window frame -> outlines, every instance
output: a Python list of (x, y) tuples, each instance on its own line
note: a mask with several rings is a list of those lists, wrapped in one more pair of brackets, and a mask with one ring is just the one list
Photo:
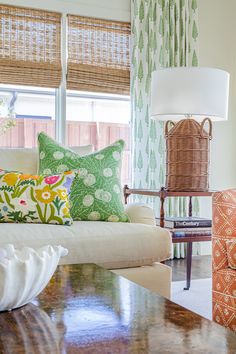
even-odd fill
[[(66, 85), (67, 65), (67, 58), (68, 38), (67, 34), (68, 26), (68, 13), (81, 16), (93, 17), (95, 12), (96, 13), (95, 17), (108, 19), (116, 21), (123, 21), (127, 22), (130, 21), (130, 14), (126, 8), (119, 11), (117, 8), (110, 7), (104, 17), (103, 11), (104, 7), (96, 6), (96, 11), (93, 3), (88, 3), (85, 8), (77, 3), (77, 5), (72, 7), (72, 9), (68, 10), (68, 4), (63, 1), (59, 5), (55, 0), (57, 12), (61, 12), (61, 54), (62, 76), (60, 87), (55, 89), (55, 138), (60, 144), (65, 144), (66, 138), (66, 109), (67, 89)], [(4, 3), (6, 5), (22, 6), (51, 11), (55, 10), (54, 4), (44, 3), (38, 1), (26, 0), (28, 1), (16, 0), (14, 2), (10, 0), (2, 1), (0, 0), (0, 3)], [(106, 96), (102, 92), (100, 96)], [(110, 2), (107, 0), (103, 0), (103, 2)], [(127, 96), (127, 100), (129, 100), (129, 96)]]
[[(68, 14), (63, 12), (61, 20), (61, 50), (62, 78), (60, 88), (56, 89), (55, 104), (55, 130), (56, 128), (55, 134), (56, 140), (62, 144), (65, 144), (66, 140), (66, 116), (67, 110), (66, 112), (67, 101), (66, 103), (67, 97), (67, 67), (68, 45)], [(106, 97), (106, 94), (101, 92), (101, 97)], [(130, 96), (127, 95), (127, 100), (130, 100)]]
[(62, 74), (62, 78), (60, 86), (56, 91), (55, 104), (55, 130), (56, 128), (55, 135), (56, 139), (60, 144), (65, 144), (66, 132), (66, 89), (67, 91), (66, 85), (67, 63), (67, 15), (63, 12), (61, 20), (61, 56)]

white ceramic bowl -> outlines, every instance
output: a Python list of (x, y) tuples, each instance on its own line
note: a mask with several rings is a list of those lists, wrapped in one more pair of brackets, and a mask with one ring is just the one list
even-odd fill
[(68, 250), (60, 246), (51, 246), (49, 245), (36, 250), (26, 247), (20, 250), (16, 250), (12, 244), (9, 244), (0, 249), (0, 311), (11, 310), (17, 308), (26, 304), (39, 294), (46, 286), (55, 271), (59, 261), (60, 257), (68, 255)]

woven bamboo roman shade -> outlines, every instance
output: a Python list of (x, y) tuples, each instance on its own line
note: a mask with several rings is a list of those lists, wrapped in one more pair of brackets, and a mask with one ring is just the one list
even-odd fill
[(17, 84), (46, 87), (59, 87), (61, 80), (61, 50), (60, 46), (61, 18), (61, 14), (47, 11), (18, 7), (4, 5), (0, 5), (0, 83), (9, 84)]
[(93, 18), (68, 15), (68, 58), (67, 81), (67, 88), (72, 89), (86, 91), (102, 92), (120, 94), (129, 94), (130, 88), (130, 23), (112, 21)]

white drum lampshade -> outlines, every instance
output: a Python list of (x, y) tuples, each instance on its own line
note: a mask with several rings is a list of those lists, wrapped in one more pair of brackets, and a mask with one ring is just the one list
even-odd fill
[(151, 102), (151, 117), (161, 120), (179, 120), (192, 115), (195, 119), (201, 119), (208, 117), (215, 121), (218, 120), (226, 120), (228, 115), (229, 78), (229, 73), (220, 69), (199, 67), (179, 67), (175, 68), (161, 69), (153, 72), (152, 77)]
[[(174, 191), (206, 191), (209, 187), (209, 142), (212, 136), (212, 125), (211, 120), (215, 121), (226, 120), (228, 115), (229, 77), (229, 73), (219, 69), (210, 68), (188, 67), (161, 69), (154, 72), (152, 78), (151, 101), (151, 117), (155, 119), (167, 121), (165, 126), (166, 148), (166, 189)], [(209, 123), (209, 133), (205, 132), (204, 125), (207, 120)], [(201, 125), (196, 121), (202, 120)], [(177, 124), (173, 121), (179, 121)]]

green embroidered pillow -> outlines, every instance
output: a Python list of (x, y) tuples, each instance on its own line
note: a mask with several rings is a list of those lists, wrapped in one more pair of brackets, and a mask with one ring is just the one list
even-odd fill
[(120, 181), (121, 157), (124, 147), (124, 141), (120, 140), (109, 146), (99, 151), (89, 155), (81, 157), (69, 149), (63, 147), (49, 137), (44, 133), (40, 133), (38, 137), (39, 147), (39, 174), (46, 174), (57, 173), (68, 170), (76, 170), (77, 174), (72, 185), (70, 196), (71, 208), (71, 215), (74, 220), (89, 220), (121, 222), (127, 222), (128, 218), (124, 211)]
[(22, 174), (18, 172), (8, 172), (0, 169), (0, 222), (31, 223), (44, 223), (66, 225), (71, 225), (72, 221), (69, 209), (69, 194), (71, 185), (76, 173), (69, 171), (60, 175), (46, 176), (30, 175)]

